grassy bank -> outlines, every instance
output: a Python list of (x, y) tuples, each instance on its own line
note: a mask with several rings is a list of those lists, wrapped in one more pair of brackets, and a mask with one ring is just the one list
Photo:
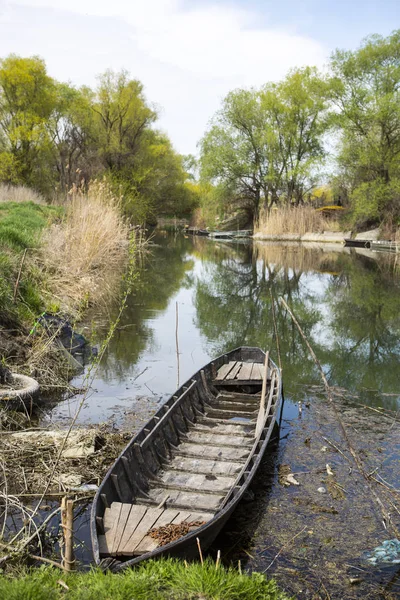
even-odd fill
[(279, 591), (274, 581), (268, 581), (261, 573), (254, 573), (250, 575), (242, 574), (233, 569), (226, 569), (211, 562), (187, 564), (180, 561), (161, 560), (148, 561), (135, 570), (128, 570), (120, 574), (104, 573), (95, 569), (89, 573), (61, 574), (58, 570), (48, 567), (32, 570), (17, 577), (0, 576), (0, 599), (15, 600), (57, 600), (62, 598), (68, 600), (150, 600), (288, 600), (288, 596)]
[[(0, 282), (0, 323), (28, 321), (43, 307), (40, 291), (42, 283), (42, 275), (35, 266), (31, 258), (39, 248), (42, 231), (51, 223), (60, 217), (63, 211), (58, 207), (46, 206), (28, 200), (27, 202), (0, 201), (0, 267), (2, 275)], [(16, 291), (15, 288), (21, 263), (25, 252), (27, 255)]]
[(77, 191), (66, 199), (62, 206), (47, 206), (41, 197), (25, 188), (0, 187), (0, 267), (2, 275), (0, 282), (0, 360), (10, 364), (17, 363), (27, 375), (34, 371), (39, 383), (46, 383), (42, 376), (45, 368), (47, 382), (57, 378), (44, 366), (52, 362), (55, 367), (59, 359), (50, 360), (54, 350), (48, 336), (37, 327), (37, 319), (42, 312), (58, 313), (71, 316), (76, 323), (88, 306), (108, 301), (119, 293), (123, 271), (127, 263), (129, 251), (129, 228), (122, 216), (119, 202), (104, 183), (94, 182), (87, 193)]

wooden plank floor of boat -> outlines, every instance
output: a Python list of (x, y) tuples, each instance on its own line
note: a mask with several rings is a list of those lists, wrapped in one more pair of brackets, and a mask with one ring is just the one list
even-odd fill
[(158, 541), (148, 535), (150, 529), (172, 524), (180, 524), (184, 522), (190, 523), (198, 521), (208, 521), (213, 517), (213, 513), (205, 513), (196, 511), (147, 507), (139, 504), (132, 504), (113, 502), (110, 508), (106, 508), (104, 516), (104, 534), (99, 536), (99, 550), (101, 556), (134, 556), (150, 552), (158, 547)]
[(230, 386), (248, 384), (254, 384), (258, 382), (262, 383), (264, 368), (264, 363), (252, 362), (230, 361), (220, 367), (214, 380), (213, 379), (213, 384), (218, 386), (222, 384)]
[[(158, 547), (158, 541), (148, 535), (151, 529), (167, 525), (211, 520), (234, 484), (248, 457), (254, 442), (255, 425), (259, 407), (260, 396), (222, 391), (216, 398), (214, 402), (187, 432), (179, 445), (173, 452), (172, 457), (149, 483), (148, 498), (138, 498), (134, 504), (114, 502), (105, 511), (102, 525), (105, 534), (99, 535), (100, 556), (136, 556), (152, 551)], [(252, 373), (256, 363), (248, 363), (249, 367), (245, 374)]]

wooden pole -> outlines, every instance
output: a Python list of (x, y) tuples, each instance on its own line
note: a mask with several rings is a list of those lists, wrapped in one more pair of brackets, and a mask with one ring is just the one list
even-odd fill
[(20, 265), (20, 266), (17, 278), (14, 289), (13, 302), (15, 304), (19, 284), (22, 272), (23, 267), (28, 249), (26, 248), (25, 248)]
[(178, 331), (178, 320), (179, 316), (178, 309), (178, 302), (176, 302), (176, 327), (175, 332), (176, 342), (176, 346), (177, 366), (177, 386), (179, 389), (180, 375), (180, 369), (179, 352)]
[(64, 553), (62, 557), (62, 564), (65, 571), (70, 571), (75, 570), (75, 563), (73, 545), (73, 501), (63, 496), (61, 506), (61, 525), (63, 530), (64, 548)]
[(264, 421), (265, 409), (265, 400), (267, 384), (268, 373), (269, 355), (269, 351), (267, 351), (265, 357), (264, 369), (262, 387), (260, 403), (260, 407), (256, 426), (255, 435), (256, 439), (260, 434), (262, 430)]

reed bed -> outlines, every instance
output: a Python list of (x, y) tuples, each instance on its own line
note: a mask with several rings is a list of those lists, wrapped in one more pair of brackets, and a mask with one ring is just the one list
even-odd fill
[(36, 204), (46, 204), (44, 197), (39, 193), (32, 189), (25, 186), (19, 185), (11, 185), (0, 183), (0, 203), (9, 202), (19, 203), (32, 202)]
[(102, 182), (93, 182), (86, 194), (76, 190), (70, 194), (65, 209), (65, 216), (60, 222), (52, 225), (43, 235), (40, 259), (47, 273), (49, 291), (52, 296), (59, 299), (61, 308), (71, 314), (76, 314), (83, 305), (100, 303), (119, 293), (119, 281), (128, 256), (129, 227), (122, 216), (119, 199), (115, 198), (106, 184)]
[(292, 234), (303, 235), (307, 233), (321, 233), (326, 230), (332, 231), (339, 230), (337, 222), (326, 218), (321, 212), (317, 212), (312, 206), (304, 206), (294, 207), (283, 205), (268, 211), (262, 210), (255, 228), (255, 233), (260, 233), (269, 235)]

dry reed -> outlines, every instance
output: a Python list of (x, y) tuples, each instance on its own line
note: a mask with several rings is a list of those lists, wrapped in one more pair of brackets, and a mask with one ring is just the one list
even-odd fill
[(16, 186), (4, 184), (0, 183), (0, 203), (10, 202), (21, 203), (28, 202), (32, 202), (38, 204), (46, 204), (45, 199), (39, 193), (32, 189), (25, 186), (20, 185)]
[(267, 235), (292, 234), (303, 235), (307, 233), (318, 233), (327, 230), (331, 231), (339, 229), (337, 222), (333, 220), (329, 220), (310, 206), (301, 206), (297, 207), (285, 206), (280, 206), (269, 211), (261, 210), (259, 219), (255, 229), (255, 233), (259, 232)]
[(48, 276), (48, 284), (51, 294), (59, 299), (62, 309), (70, 313), (76, 313), (83, 303), (98, 303), (119, 292), (118, 281), (128, 256), (129, 227), (123, 218), (120, 208), (120, 201), (113, 196), (106, 183), (94, 181), (86, 194), (75, 191), (68, 197), (64, 219), (46, 230), (43, 237), (41, 258)]

